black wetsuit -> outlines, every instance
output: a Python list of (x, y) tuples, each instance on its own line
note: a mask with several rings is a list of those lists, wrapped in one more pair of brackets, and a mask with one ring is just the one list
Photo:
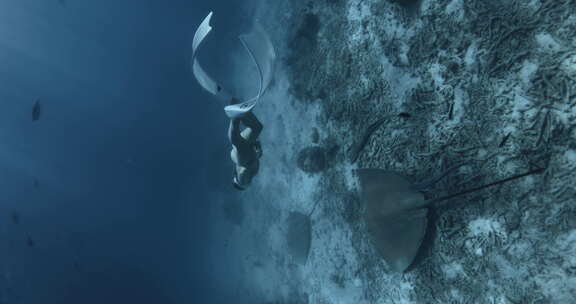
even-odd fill
[[(235, 156), (233, 148), (231, 155), (232, 159), (236, 164), (236, 168), (235, 168), (237, 181), (241, 186), (249, 184), (254, 176), (258, 173), (259, 166), (260, 146), (257, 139), (263, 128), (263, 126), (252, 112), (249, 112), (240, 117), (234, 118), (231, 119), (229, 129), (229, 138), (236, 151)], [(244, 130), (246, 136), (242, 136), (241, 123), (246, 127)], [(239, 168), (243, 172), (237, 172)]]

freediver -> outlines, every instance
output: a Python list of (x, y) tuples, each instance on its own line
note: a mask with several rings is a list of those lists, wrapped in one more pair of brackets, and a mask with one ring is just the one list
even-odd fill
[[(231, 154), (231, 158), (235, 165), (234, 169), (233, 184), (234, 188), (240, 191), (245, 190), (259, 170), (259, 160), (262, 155), (261, 145), (258, 138), (263, 128), (261, 123), (251, 110), (239, 116), (230, 118), (230, 121), (228, 136), (232, 146)], [(241, 102), (235, 98), (231, 98), (230, 105), (237, 104)], [(241, 131), (241, 123), (245, 128)]]
[(199, 25), (194, 35), (192, 43), (192, 70), (195, 77), (201, 87), (225, 103), (224, 112), (230, 119), (228, 135), (232, 148), (230, 155), (234, 164), (233, 185), (237, 190), (245, 190), (259, 170), (259, 160), (262, 155), (262, 150), (258, 138), (263, 128), (261, 123), (252, 111), (257, 104), (268, 87), (272, 78), (276, 56), (273, 45), (263, 27), (256, 23), (250, 32), (242, 34), (238, 37), (255, 65), (258, 72), (258, 92), (254, 97), (243, 99), (237, 98), (208, 75), (196, 57), (198, 48), (211, 31), (210, 21), (212, 16), (211, 11)]

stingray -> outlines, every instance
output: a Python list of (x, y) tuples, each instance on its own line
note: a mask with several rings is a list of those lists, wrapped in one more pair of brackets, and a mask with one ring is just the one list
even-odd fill
[(303, 265), (307, 262), (311, 246), (311, 239), (312, 225), (311, 218), (320, 201), (317, 201), (312, 210), (307, 214), (296, 211), (291, 212), (287, 218), (288, 230), (286, 235), (287, 239), (288, 252), (296, 262)]
[(288, 226), (287, 239), (287, 243), (289, 252), (296, 262), (301, 264), (305, 264), (309, 254), (311, 243), (311, 220), (307, 215), (299, 212), (291, 212), (288, 217), (287, 222)]
[(393, 271), (404, 272), (412, 265), (424, 239), (428, 223), (428, 208), (435, 203), (492, 186), (533, 174), (541, 173), (544, 169), (537, 169), (484, 185), (427, 201), (422, 191), (435, 183), (450, 172), (462, 165), (458, 165), (449, 169), (439, 176), (418, 184), (411, 183), (402, 175), (396, 172), (379, 169), (359, 169), (355, 172), (359, 175), (361, 191), (361, 198), (366, 207), (364, 217), (369, 235), (375, 248)]

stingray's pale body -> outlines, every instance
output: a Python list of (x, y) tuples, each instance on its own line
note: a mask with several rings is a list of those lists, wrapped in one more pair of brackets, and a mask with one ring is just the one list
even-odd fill
[(428, 182), (416, 184), (412, 184), (403, 176), (395, 172), (378, 169), (360, 169), (356, 171), (360, 180), (362, 200), (364, 202), (366, 211), (364, 216), (369, 234), (376, 249), (392, 270), (398, 272), (404, 272), (411, 266), (423, 242), (428, 222), (428, 206), (434, 203), (452, 198), (456, 196), (476, 191), (526, 176), (543, 172), (542, 168), (537, 169), (484, 185), (435, 199), (431, 201), (425, 199), (421, 186), (430, 187), (449, 172), (460, 166), (459, 165), (450, 169)]
[(424, 238), (426, 232), (428, 208), (423, 194), (413, 187), (413, 185), (402, 176), (394, 172), (376, 169), (361, 169), (357, 171), (362, 189), (362, 199), (366, 204), (365, 218), (368, 230), (375, 248), (393, 270), (399, 272), (405, 271), (412, 263)]
[(308, 258), (311, 244), (311, 221), (308, 215), (298, 212), (291, 212), (287, 220), (288, 227), (287, 238), (287, 243), (289, 252), (296, 262), (301, 264), (305, 264)]

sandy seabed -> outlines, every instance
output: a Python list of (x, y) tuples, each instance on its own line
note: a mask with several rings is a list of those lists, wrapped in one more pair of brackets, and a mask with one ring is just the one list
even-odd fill
[[(240, 275), (237, 292), (272, 303), (576, 303), (576, 0), (543, 0), (521, 1), (425, 0), (408, 9), (390, 1), (374, 0), (278, 1), (261, 5), (257, 16), (270, 32), (280, 58), (273, 86), (255, 111), (265, 124), (262, 140), (264, 152), (260, 173), (249, 190), (242, 194), (244, 219), (230, 233), (231, 245), (249, 249), (235, 251)], [(379, 168), (397, 171), (419, 181), (462, 161), (470, 163), (437, 184), (431, 196), (439, 196), (476, 186), (539, 166), (547, 168), (544, 173), (456, 198), (433, 211), (431, 240), (414, 269), (404, 274), (393, 273), (371, 245), (362, 218), (363, 208), (358, 199), (358, 184), (352, 172), (353, 168)], [(306, 265), (297, 264), (287, 252), (286, 219), (291, 210), (307, 213), (318, 203), (318, 208), (312, 216), (312, 246)], [(336, 150), (326, 170), (313, 175), (297, 168), (297, 152), (314, 145)], [(372, 134), (353, 164), (349, 149), (363, 136), (367, 126), (385, 116), (391, 117)], [(319, 133), (318, 144), (312, 143), (314, 129)], [(410, 114), (406, 119), (395, 115), (402, 112)]]

